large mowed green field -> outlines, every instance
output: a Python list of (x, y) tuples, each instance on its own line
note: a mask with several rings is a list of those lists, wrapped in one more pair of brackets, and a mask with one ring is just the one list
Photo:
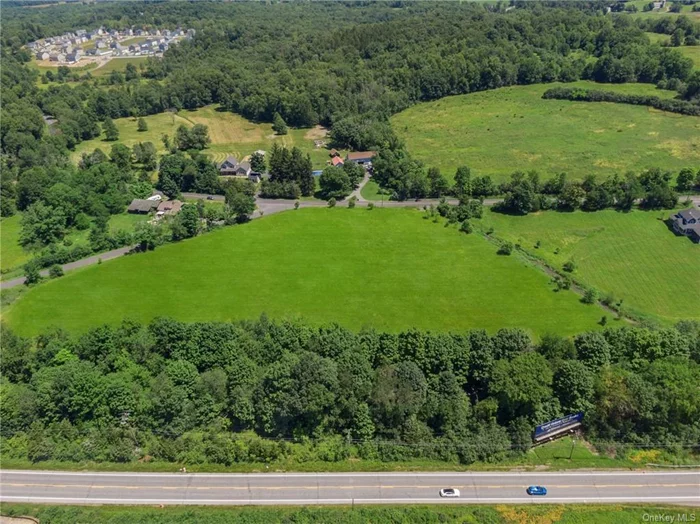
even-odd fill
[[(494, 227), (496, 236), (518, 243), (525, 249), (541, 257), (559, 269), (569, 260), (573, 260), (577, 267), (572, 276), (603, 293), (611, 293), (633, 312), (669, 323), (684, 319), (700, 319), (700, 247), (684, 237), (674, 235), (667, 227), (664, 221), (672, 212), (647, 212), (637, 210), (627, 214), (613, 211), (561, 213), (550, 211), (520, 217), (488, 212), (484, 219), (485, 225)], [(542, 245), (538, 248), (533, 247), (539, 240)]]
[(116, 323), (127, 317), (145, 322), (160, 315), (190, 321), (253, 319), (264, 313), (276, 318), (302, 317), (313, 323), (337, 322), (355, 330), (367, 326), (394, 331), (411, 328), (454, 330), (485, 328), (492, 331), (509, 326), (526, 328), (536, 335), (552, 332), (570, 334), (594, 328), (604, 312), (598, 307), (583, 305), (573, 292), (554, 292), (547, 276), (516, 257), (497, 256), (496, 247), (479, 235), (466, 235), (426, 220), (415, 210), (376, 210), (337, 208), (291, 211), (258, 219), (249, 224), (227, 228), (179, 243), (162, 246), (153, 252), (126, 257), (76, 271), (30, 290), (7, 310), (4, 320), (20, 333), (29, 335), (54, 325), (76, 332), (104, 323)]
[(162, 140), (163, 135), (175, 136), (177, 128), (182, 125), (189, 127), (202, 123), (208, 127), (212, 145), (203, 152), (219, 163), (229, 155), (237, 157), (239, 161), (258, 150), (269, 150), (274, 142), (287, 147), (298, 147), (305, 153), (310, 154), (315, 168), (323, 168), (329, 159), (328, 149), (315, 146), (314, 140), (323, 140), (326, 133), (322, 127), (306, 129), (289, 129), (288, 135), (276, 136), (270, 123), (255, 123), (233, 113), (219, 110), (216, 106), (211, 105), (192, 111), (168, 112), (144, 117), (148, 127), (148, 131), (138, 132), (136, 118), (121, 118), (114, 121), (119, 131), (119, 140), (115, 142), (104, 141), (104, 136), (80, 143), (73, 154), (73, 160), (78, 161), (82, 152), (90, 152), (99, 147), (107, 154), (113, 144), (118, 143), (131, 147), (138, 142), (152, 142), (161, 153), (165, 152)]
[[(544, 178), (564, 171), (577, 180), (591, 173), (601, 177), (652, 167), (675, 170), (700, 163), (700, 118), (663, 112), (645, 107), (624, 104), (577, 102), (561, 100), (542, 100), (542, 93), (558, 84), (511, 87), (465, 95), (450, 97), (412, 107), (392, 117), (391, 121), (395, 130), (405, 141), (410, 152), (428, 166), (437, 166), (450, 178), (459, 165), (468, 165), (477, 175), (490, 175), (500, 182), (516, 170), (538, 170)], [(675, 93), (656, 89), (652, 85), (636, 84), (613, 85), (577, 82), (567, 85), (669, 97)]]

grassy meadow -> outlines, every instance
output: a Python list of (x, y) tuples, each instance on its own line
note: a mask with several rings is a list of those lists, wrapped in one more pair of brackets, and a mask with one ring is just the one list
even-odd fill
[(280, 522), (359, 524), (384, 522), (401, 523), (419, 522), (424, 524), (454, 522), (469, 524), (581, 524), (586, 523), (609, 524), (638, 524), (651, 516), (664, 515), (671, 517), (685, 516), (689, 519), (696, 514), (696, 509), (685, 507), (649, 505), (605, 505), (583, 504), (557, 505), (553, 504), (485, 505), (450, 504), (446, 505), (376, 505), (307, 507), (281, 506), (257, 507), (182, 507), (172, 506), (161, 508), (142, 506), (55, 506), (21, 503), (3, 503), (3, 515), (29, 515), (53, 524), (72, 524), (76, 522), (108, 522), (112, 524), (206, 523), (211, 524), (242, 522), (250, 524), (265, 524)]
[(700, 68), (700, 46), (683, 46), (678, 48), (677, 48), (683, 55), (693, 60), (696, 69)]
[(270, 123), (254, 123), (236, 114), (219, 110), (216, 106), (211, 105), (192, 111), (185, 110), (174, 113), (163, 113), (144, 117), (149, 129), (144, 132), (137, 132), (137, 118), (125, 118), (114, 120), (119, 132), (119, 142), (108, 142), (102, 137), (80, 143), (76, 148), (73, 159), (78, 160), (82, 152), (89, 151), (100, 148), (107, 154), (113, 143), (121, 143), (130, 147), (139, 142), (152, 141), (161, 154), (165, 151), (161, 138), (165, 133), (174, 138), (177, 129), (181, 124), (190, 127), (196, 124), (207, 125), (212, 143), (205, 153), (218, 163), (231, 154), (240, 160), (259, 149), (269, 150), (274, 142), (289, 147), (295, 146), (310, 154), (315, 168), (323, 168), (329, 158), (327, 149), (315, 147), (314, 140), (324, 138), (325, 130), (319, 127), (308, 129), (289, 129), (289, 134), (280, 136), (275, 135)]
[[(520, 217), (487, 212), (483, 221), (485, 226), (494, 228), (496, 236), (518, 243), (525, 249), (542, 258), (559, 269), (569, 260), (573, 260), (577, 267), (572, 276), (602, 293), (612, 293), (616, 298), (624, 300), (623, 306), (634, 312), (669, 323), (684, 319), (700, 319), (700, 249), (687, 238), (675, 235), (663, 222), (672, 212), (646, 212), (636, 210), (626, 214), (607, 210), (593, 213), (576, 212), (572, 213), (542, 212)], [(542, 242), (539, 248), (534, 247), (537, 241)]]
[(31, 257), (31, 253), (23, 249), (19, 242), (21, 227), (21, 216), (17, 214), (11, 217), (7, 217), (0, 220), (0, 270), (4, 273), (27, 262)]
[[(490, 175), (499, 182), (517, 170), (538, 170), (544, 178), (564, 171), (574, 178), (580, 179), (589, 174), (604, 176), (658, 166), (673, 171), (700, 163), (700, 118), (663, 112), (645, 107), (624, 104), (577, 102), (561, 100), (542, 100), (542, 93), (554, 85), (517, 86), (451, 97), (414, 106), (392, 117), (391, 121), (395, 130), (405, 141), (410, 152), (428, 166), (438, 166), (450, 179), (459, 165), (469, 165), (476, 175)], [(567, 85), (669, 97), (675, 94), (644, 84), (598, 84), (583, 81)]]
[(144, 56), (135, 56), (133, 57), (125, 57), (113, 58), (104, 65), (100, 67), (93, 68), (90, 72), (95, 77), (108, 76), (113, 71), (118, 71), (125, 72), (127, 64), (131, 63), (137, 67), (146, 61), (148, 57)]
[[(700, 68), (700, 46), (681, 46), (674, 49), (692, 60), (696, 68)], [(646, 34), (652, 43), (659, 43), (664, 44), (670, 42), (670, 35), (647, 32)]]
[(366, 326), (393, 331), (414, 327), (446, 331), (480, 327), (493, 331), (503, 327), (524, 327), (537, 336), (549, 332), (569, 334), (595, 328), (603, 313), (599, 307), (583, 305), (573, 292), (554, 293), (546, 275), (515, 257), (497, 256), (496, 247), (477, 234), (468, 236), (423, 219), (417, 210), (323, 208), (292, 211), (258, 219), (247, 225), (226, 228), (184, 242), (160, 246), (156, 251), (123, 258), (78, 270), (29, 290), (4, 313), (4, 320), (20, 333), (30, 335), (55, 324), (69, 331), (80, 331), (104, 323), (116, 323), (127, 317), (145, 322), (159, 315), (190, 321), (223, 321), (258, 317), (263, 312), (275, 318), (301, 317), (314, 323), (338, 322), (354, 330)]
[[(22, 247), (19, 242), (21, 227), (21, 212), (11, 217), (3, 218), (0, 222), (0, 270), (5, 278), (15, 278), (18, 269), (32, 258), (32, 252)], [(118, 215), (111, 215), (109, 222), (110, 231), (124, 230), (132, 231), (136, 223), (149, 219), (149, 216), (123, 213)], [(72, 230), (67, 237), (74, 245), (87, 243), (90, 230)]]

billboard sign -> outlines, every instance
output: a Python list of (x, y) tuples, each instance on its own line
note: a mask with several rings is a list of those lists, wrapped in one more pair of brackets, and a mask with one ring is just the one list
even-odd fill
[(553, 420), (541, 425), (536, 426), (533, 437), (535, 441), (541, 440), (552, 436), (557, 435), (580, 426), (583, 418), (583, 412), (579, 412), (565, 417)]

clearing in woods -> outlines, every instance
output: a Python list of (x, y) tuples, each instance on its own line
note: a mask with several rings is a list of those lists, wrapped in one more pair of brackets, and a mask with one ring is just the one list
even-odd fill
[(240, 161), (256, 150), (269, 150), (274, 142), (289, 147), (298, 146), (305, 154), (310, 153), (315, 168), (322, 169), (329, 158), (327, 149), (323, 147), (317, 148), (314, 141), (325, 136), (325, 129), (319, 127), (302, 129), (290, 128), (287, 135), (275, 135), (270, 123), (255, 123), (231, 112), (221, 111), (215, 106), (211, 105), (192, 111), (184, 110), (177, 112), (162, 113), (143, 117), (148, 126), (148, 131), (137, 132), (137, 118), (121, 118), (114, 121), (119, 131), (119, 140), (115, 142), (107, 142), (102, 137), (80, 143), (76, 148), (73, 158), (77, 162), (81, 153), (99, 148), (108, 154), (112, 145), (118, 142), (130, 147), (139, 142), (152, 142), (161, 154), (166, 152), (161, 139), (164, 134), (174, 137), (180, 124), (190, 127), (196, 124), (203, 124), (208, 127), (212, 145), (203, 152), (219, 163), (229, 155), (233, 155)]
[(353, 330), (368, 326), (394, 331), (413, 328), (443, 331), (483, 328), (493, 331), (503, 327), (522, 327), (535, 334), (556, 333), (567, 335), (595, 328), (604, 311), (596, 306), (582, 304), (574, 292), (554, 292), (547, 276), (514, 256), (498, 256), (495, 246), (477, 234), (467, 235), (424, 219), (418, 211), (405, 209), (315, 208), (270, 215), (242, 226), (227, 227), (184, 242), (164, 245), (151, 252), (126, 257), (81, 269), (31, 289), (7, 309), (3, 319), (20, 334), (30, 335), (56, 324), (69, 331), (81, 331), (105, 323), (116, 324), (126, 317), (145, 322), (159, 315), (190, 321), (221, 321), (256, 318), (264, 312), (275, 318), (301, 317), (318, 324), (338, 321)]
[(658, 167), (674, 171), (700, 163), (700, 118), (663, 112), (645, 107), (626, 104), (579, 102), (541, 99), (547, 89), (560, 85), (671, 97), (674, 92), (660, 90), (651, 85), (639, 84), (597, 84), (590, 82), (576, 82), (568, 84), (518, 86), (451, 97), (414, 106), (392, 117), (391, 121), (395, 130), (406, 143), (410, 153), (428, 166), (437, 166), (450, 179), (459, 165), (468, 165), (476, 175), (490, 175), (497, 181), (502, 181), (515, 171), (537, 170), (544, 179), (563, 171), (578, 180), (592, 173), (602, 178), (614, 173), (637, 172), (650, 167)]

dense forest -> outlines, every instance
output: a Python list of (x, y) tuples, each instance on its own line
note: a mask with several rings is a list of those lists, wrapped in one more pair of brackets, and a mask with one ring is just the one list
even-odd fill
[[(12, 184), (25, 178), (54, 178), (55, 169), (69, 169), (69, 150), (111, 128), (112, 118), (158, 113), (172, 109), (193, 109), (213, 102), (256, 121), (273, 121), (275, 117), (293, 126), (330, 125), (333, 144), (357, 150), (375, 148), (388, 151), (376, 172), (378, 181), (398, 198), (430, 196), (429, 179), (423, 167), (412, 161), (386, 121), (388, 116), (420, 101), (515, 84), (591, 79), (602, 82), (655, 82), (677, 90), (691, 102), (700, 94), (700, 74), (692, 72), (692, 62), (673, 49), (651, 45), (641, 29), (624, 15), (606, 15), (603, 3), (569, 3), (565, 7), (532, 2), (515, 3), (508, 11), (503, 5), (440, 3), (287, 3), (267, 5), (252, 3), (133, 3), (55, 6), (45, 9), (7, 8), (3, 9), (1, 123), (3, 217), (24, 206)], [(38, 89), (39, 72), (27, 65), (30, 55), (24, 43), (77, 28), (92, 28), (101, 25), (107, 28), (183, 26), (197, 30), (195, 38), (170, 48), (162, 59), (149, 59), (139, 71), (133, 66), (123, 74), (115, 70), (105, 82), (61, 68), (45, 89)], [(297, 195), (298, 189), (278, 184), (264, 189), (268, 196)], [(43, 119), (47, 114), (58, 120), (48, 130)], [(199, 172), (212, 175), (211, 169), (199, 164)], [(215, 190), (211, 183), (202, 182), (200, 189)], [(108, 178), (98, 184), (111, 185)]]
[(8, 459), (127, 462), (147, 457), (161, 461), (226, 464), (273, 461), (292, 453), (292, 442), (309, 444), (299, 460), (343, 460), (353, 453), (368, 459), (388, 461), (428, 458), (467, 464), (479, 460), (491, 461), (530, 448), (533, 425), (573, 412), (584, 411), (586, 435), (594, 442), (618, 442), (679, 449), (700, 443), (700, 395), (691, 385), (700, 383), (700, 323), (683, 321), (674, 328), (615, 327), (580, 334), (570, 339), (546, 336), (536, 343), (521, 329), (502, 329), (492, 335), (480, 330), (458, 333), (351, 331), (337, 325), (314, 327), (299, 321), (272, 321), (263, 316), (259, 320), (234, 323), (184, 323), (163, 317), (146, 326), (127, 321), (116, 327), (102, 326), (76, 337), (55, 329), (30, 340), (3, 329), (1, 373), (2, 457)]
[[(515, 84), (592, 79), (602, 82), (663, 82), (695, 97), (700, 75), (692, 75), (692, 62), (674, 50), (651, 45), (641, 29), (624, 16), (604, 16), (602, 4), (572, 4), (556, 8), (526, 1), (506, 13), (502, 7), (451, 3), (342, 3), (224, 4), (195, 2), (52, 7), (45, 10), (4, 9), (2, 60), (2, 150), (8, 167), (18, 169), (65, 162), (64, 150), (99, 133), (98, 122), (108, 118), (159, 113), (169, 109), (191, 109), (213, 103), (257, 121), (271, 121), (277, 112), (291, 126), (308, 126), (321, 123), (346, 130), (333, 136), (348, 146), (395, 147), (395, 138), (371, 125), (419, 101)], [(25, 66), (31, 55), (21, 46), (32, 40), (74, 28), (102, 25), (108, 28), (132, 26), (191, 27), (197, 30), (196, 37), (167, 51), (163, 59), (150, 59), (141, 71), (124, 76), (116, 72), (113, 85), (95, 89), (92, 80), (37, 89), (37, 72)], [(56, 116), (60, 132), (45, 136), (41, 113)]]
[[(454, 194), (464, 202), (444, 213), (462, 222), (481, 211), (480, 198), (500, 192), (506, 197), (500, 211), (523, 214), (541, 209), (629, 209), (638, 198), (646, 208), (672, 208), (678, 201), (669, 173), (660, 169), (598, 181), (571, 182), (563, 175), (541, 182), (537, 173), (518, 173), (499, 187), (461, 167), (451, 187), (439, 170), (426, 168), (411, 158), (388, 124), (389, 115), (421, 101), (509, 85), (587, 79), (603, 82), (651, 82), (673, 88), (692, 105), (700, 95), (700, 76), (677, 50), (650, 44), (641, 27), (622, 15), (605, 15), (605, 4), (593, 2), (554, 4), (527, 2), (497, 4), (393, 2), (259, 3), (161, 2), (55, 6), (43, 10), (3, 5), (0, 144), (2, 216), (23, 211), (22, 244), (42, 250), (32, 269), (85, 256), (64, 243), (67, 230), (90, 228), (88, 253), (135, 242), (150, 250), (167, 234), (145, 224), (133, 234), (109, 232), (109, 215), (122, 213), (130, 198), (147, 196), (153, 188), (151, 174), (157, 170), (157, 187), (170, 197), (187, 190), (226, 193), (227, 207), (216, 217), (202, 206), (186, 205), (167, 233), (173, 241), (197, 234), (202, 223), (245, 221), (254, 206), (251, 185), (219, 185), (215, 166), (202, 152), (208, 139), (204, 130), (182, 131), (159, 160), (151, 142), (85, 154), (75, 166), (68, 156), (78, 143), (114, 129), (113, 119), (216, 104), (253, 120), (283, 122), (293, 126), (328, 125), (334, 145), (352, 149), (378, 148), (374, 177), (398, 199)], [(465, 463), (499, 458), (528, 449), (533, 425), (578, 410), (586, 412), (585, 431), (594, 442), (625, 442), (640, 446), (683, 447), (700, 441), (700, 396), (687, 385), (700, 383), (700, 325), (685, 321), (672, 328), (614, 327), (566, 339), (548, 336), (536, 342), (520, 329), (458, 333), (350, 331), (337, 325), (316, 327), (295, 321), (272, 321), (264, 317), (251, 322), (190, 324), (160, 318), (145, 326), (128, 321), (74, 336), (56, 329), (29, 340), (1, 328), (0, 443), (3, 459), (128, 462), (143, 459), (187, 463), (269, 462), (293, 454), (300, 460), (341, 460), (350, 456), (387, 461), (423, 458)], [(163, 59), (148, 59), (143, 67), (97, 79), (60, 70), (52, 79), (30, 67), (26, 42), (74, 29), (183, 26), (197, 30), (194, 39), (167, 50)], [(262, 189), (271, 196), (312, 194), (311, 161), (298, 150), (279, 148), (267, 160), (272, 178)], [(321, 190), (332, 199), (346, 195), (362, 173), (349, 167), (325, 170)], [(697, 172), (685, 169), (675, 180), (675, 190), (685, 191), (700, 183)], [(49, 127), (44, 120), (49, 114), (58, 121)]]

